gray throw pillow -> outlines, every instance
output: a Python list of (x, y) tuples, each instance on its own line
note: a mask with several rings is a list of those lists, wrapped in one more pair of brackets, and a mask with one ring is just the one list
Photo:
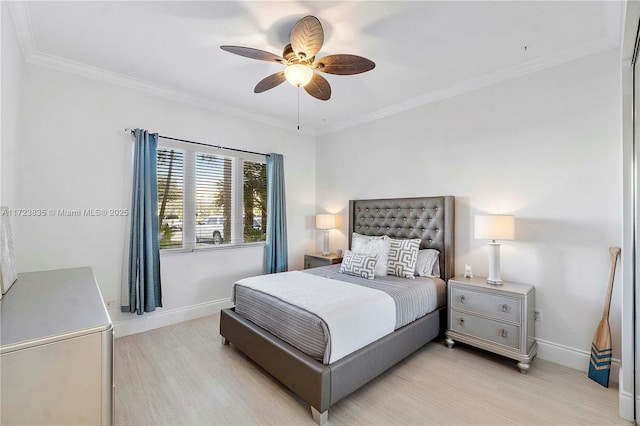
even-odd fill
[(375, 275), (375, 266), (378, 259), (377, 255), (372, 256), (370, 255), (353, 253), (351, 250), (346, 250), (340, 267), (339, 272), (345, 274), (352, 275), (368, 279), (374, 279)]

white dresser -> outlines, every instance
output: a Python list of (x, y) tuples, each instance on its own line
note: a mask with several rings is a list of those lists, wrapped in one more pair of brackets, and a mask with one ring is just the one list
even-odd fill
[(488, 285), (485, 278), (473, 278), (455, 277), (448, 281), (448, 329), (446, 333), (446, 342), (450, 349), (456, 341), (466, 343), (519, 361), (518, 366), (523, 375), (529, 371), (531, 361), (537, 353), (537, 343), (535, 339), (534, 311), (535, 307), (535, 287), (531, 285), (505, 282), (502, 286)]
[(0, 379), (0, 425), (65, 425), (69, 424), (112, 425), (113, 365), (113, 328), (91, 268), (75, 268), (18, 274), (18, 280), (0, 301), (0, 361), (2, 372)]

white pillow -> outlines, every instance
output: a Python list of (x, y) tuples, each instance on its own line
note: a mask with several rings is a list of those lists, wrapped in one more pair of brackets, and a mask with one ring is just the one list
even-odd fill
[(378, 259), (375, 268), (375, 276), (386, 276), (388, 271), (388, 264), (389, 252), (391, 244), (390, 240), (383, 239), (383, 237), (371, 237), (353, 233), (351, 251), (354, 253), (376, 256)]
[(415, 271), (415, 275), (419, 276), (436, 277), (440, 277), (439, 256), (439, 251), (432, 249), (423, 249), (418, 252)]
[(353, 232), (352, 235), (352, 245), (356, 243), (356, 242), (360, 243), (365, 242), (372, 240), (384, 239), (384, 236), (368, 236)]

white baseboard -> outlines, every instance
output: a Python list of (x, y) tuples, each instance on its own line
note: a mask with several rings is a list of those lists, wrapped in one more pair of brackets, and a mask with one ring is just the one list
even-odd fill
[[(619, 373), (619, 416), (622, 418), (631, 422), (634, 422), (634, 407), (633, 396), (632, 392), (624, 390), (624, 389), (629, 387), (624, 384), (625, 377), (622, 368), (620, 368)], [(635, 402), (637, 407), (640, 399)]]
[(624, 419), (633, 422), (634, 411), (633, 402), (633, 395), (629, 392), (624, 391), (620, 390), (619, 393), (619, 416)]
[(180, 308), (159, 311), (138, 316), (134, 315), (135, 318), (114, 322), (113, 324), (115, 337), (121, 337), (146, 331), (190, 320), (214, 314), (224, 308), (228, 308), (233, 306), (230, 298), (226, 298)]
[[(542, 339), (536, 338), (538, 345), (538, 351), (537, 356), (542, 359), (546, 360), (581, 371), (588, 372), (590, 359), (590, 352), (548, 341)], [(610, 380), (612, 382), (618, 383), (619, 377), (620, 363), (619, 359), (613, 358), (611, 363)]]

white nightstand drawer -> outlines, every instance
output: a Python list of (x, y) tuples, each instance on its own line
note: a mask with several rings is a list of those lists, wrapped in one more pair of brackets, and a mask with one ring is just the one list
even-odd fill
[(521, 301), (517, 299), (465, 289), (457, 287), (453, 287), (451, 291), (452, 298), (451, 303), (451, 308), (460, 309), (486, 315), (493, 318), (511, 321), (517, 323), (521, 323)]
[(462, 333), (516, 349), (520, 349), (520, 327), (514, 325), (479, 317), (453, 310), (450, 314), (451, 318), (450, 330)]

